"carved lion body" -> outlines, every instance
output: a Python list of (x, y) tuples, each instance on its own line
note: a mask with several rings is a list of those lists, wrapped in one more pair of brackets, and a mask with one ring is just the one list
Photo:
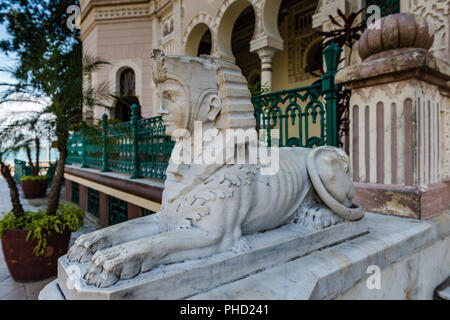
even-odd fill
[[(104, 229), (80, 237), (68, 253), (68, 260), (91, 263), (84, 277), (88, 283), (103, 287), (109, 286), (121, 279), (129, 279), (158, 265), (206, 257), (224, 250), (248, 250), (245, 235), (274, 229), (292, 221), (314, 229), (324, 228), (343, 220), (357, 220), (363, 217), (363, 210), (351, 201), (354, 196), (353, 184), (347, 156), (340, 150), (328, 146), (314, 149), (294, 148), (280, 148), (278, 173), (271, 175), (263, 175), (256, 164), (191, 165), (185, 164), (175, 165), (172, 155), (167, 172), (161, 212)], [(246, 82), (238, 68), (232, 64), (213, 58), (166, 57), (157, 52), (153, 71), (161, 99), (160, 112), (170, 133), (179, 128), (192, 132), (193, 121), (202, 121), (205, 128), (215, 127), (220, 131), (230, 128), (254, 128), (255, 122)], [(195, 72), (201, 72), (198, 82), (190, 82), (182, 77), (191, 78)], [(213, 76), (217, 83), (211, 82)]]

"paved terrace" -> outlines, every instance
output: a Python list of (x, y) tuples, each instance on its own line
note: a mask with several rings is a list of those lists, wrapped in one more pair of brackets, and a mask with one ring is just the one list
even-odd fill
[[(22, 283), (14, 281), (11, 277), (4, 259), (3, 250), (0, 248), (0, 300), (37, 300), (39, 293), (44, 286), (55, 279), (55, 277), (47, 279), (42, 281), (29, 283)], [(10, 211), (12, 208), (9, 195), (9, 189), (6, 182), (3, 178), (0, 178), (0, 216)], [(25, 210), (35, 211), (45, 208), (48, 200), (47, 198), (28, 200), (24, 198), (20, 186), (21, 200)], [(71, 240), (71, 244), (82, 234), (94, 231), (97, 228), (85, 218), (83, 227), (72, 235)], [(64, 195), (64, 188), (61, 194)]]

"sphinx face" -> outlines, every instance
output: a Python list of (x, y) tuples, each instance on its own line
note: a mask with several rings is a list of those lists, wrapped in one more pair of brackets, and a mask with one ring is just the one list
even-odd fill
[(168, 78), (167, 80), (159, 84), (157, 90), (160, 102), (160, 107), (158, 113), (161, 116), (166, 127), (166, 132), (168, 135), (172, 135), (176, 129), (186, 129), (187, 121), (189, 113), (189, 108), (190, 104), (184, 90), (183, 86), (177, 81)]

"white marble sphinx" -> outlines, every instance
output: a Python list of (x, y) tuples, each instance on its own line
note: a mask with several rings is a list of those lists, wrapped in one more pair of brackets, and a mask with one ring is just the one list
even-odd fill
[[(347, 155), (339, 149), (331, 147), (321, 147), (316, 149), (294, 148), (280, 148), (279, 169), (275, 175), (262, 175), (257, 164), (233, 164), (175, 164), (171, 157), (167, 172), (161, 212), (113, 226), (79, 237), (65, 259), (66, 263), (88, 264), (83, 276), (86, 286), (105, 288), (115, 285), (119, 280), (130, 279), (160, 266), (209, 257), (225, 251), (246, 252), (255, 249), (246, 239), (267, 230), (261, 238), (270, 236), (270, 231), (292, 223), (312, 232), (363, 219), (364, 210), (352, 201), (355, 194)], [(195, 121), (201, 121), (203, 130), (215, 128), (220, 132), (230, 129), (247, 129), (255, 127), (254, 111), (246, 81), (239, 68), (232, 63), (208, 56), (199, 57), (166, 56), (160, 51), (154, 50), (153, 65), (154, 78), (161, 103), (159, 111), (170, 135), (178, 129), (185, 129), (192, 134)]]

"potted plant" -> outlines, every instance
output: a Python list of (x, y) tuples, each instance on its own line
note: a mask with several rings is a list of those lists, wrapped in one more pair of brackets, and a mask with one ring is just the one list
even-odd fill
[(45, 197), (48, 185), (49, 179), (47, 175), (41, 176), (24, 176), (20, 178), (22, 188), (25, 198), (30, 199), (41, 198)]
[(57, 260), (67, 252), (71, 236), (71, 232), (76, 231), (83, 223), (84, 215), (84, 211), (72, 204), (60, 203), (56, 215), (47, 215), (45, 211), (32, 212), (28, 211), (18, 216), (12, 211), (4, 216), (0, 221), (0, 235), (4, 257), (10, 273), (13, 278), (17, 281), (36, 281), (43, 280), (55, 275), (57, 272)]
[[(3, 130), (0, 134), (0, 170), (9, 187), (12, 206), (12, 210), (0, 219), (0, 236), (4, 255), (9, 271), (14, 279), (20, 281), (33, 281), (42, 280), (56, 274), (57, 259), (67, 251), (71, 233), (79, 228), (83, 224), (84, 212), (74, 205), (61, 203), (55, 215), (48, 215), (46, 211), (30, 212), (24, 212), (16, 182), (11, 173), (11, 167), (5, 160), (20, 147), (19, 140), (23, 137), (16, 132)], [(22, 182), (26, 184), (27, 179), (41, 180), (40, 176), (26, 178)]]
[[(48, 203), (46, 210), (35, 212), (23, 212), (16, 183), (12, 177), (9, 165), (0, 158), (0, 169), (8, 184), (13, 207), (11, 212), (1, 219), (1, 235), (5, 259), (11, 259), (8, 265), (12, 265), (24, 275), (27, 269), (38, 269), (37, 264), (45, 260), (35, 260), (17, 259), (17, 256), (11, 256), (12, 252), (31, 252), (34, 256), (55, 259), (66, 252), (69, 234), (81, 225), (83, 212), (77, 207), (60, 203), (60, 198), (67, 155), (67, 144), (70, 133), (80, 127), (83, 119), (83, 108), (97, 106), (108, 107), (103, 103), (110, 98), (108, 82), (95, 87), (91, 87), (92, 73), (107, 62), (83, 54), (79, 30), (66, 28), (61, 28), (61, 17), (66, 14), (67, 6), (73, 4), (68, 0), (61, 1), (56, 5), (52, 2), (4, 0), (0, 6), (4, 10), (0, 12), (0, 21), (7, 21), (7, 30), (11, 37), (3, 41), (0, 49), (7, 53), (15, 53), (18, 57), (18, 62), (10, 73), (15, 82), (10, 84), (2, 84), (7, 88), (0, 102), (23, 101), (39, 103), (43, 106), (44, 123), (50, 128), (58, 149), (59, 157), (51, 184)], [(8, 130), (0, 131), (0, 156), (5, 149), (1, 144), (11, 147), (13, 139), (8, 136)], [(56, 275), (52, 262), (48, 260), (47, 275)], [(33, 274), (34, 280), (45, 274)], [(61, 242), (61, 246), (54, 246), (52, 241)], [(41, 38), (42, 33), (48, 35)], [(13, 133), (21, 130), (12, 130)]]
[[(25, 198), (30, 199), (45, 197), (47, 188), (48, 187), (49, 177), (45, 174), (41, 175), (41, 170), (40, 157), (41, 143), (46, 138), (49, 142), (51, 138), (51, 129), (43, 112), (29, 112), (25, 117), (21, 112), (20, 116), (13, 114), (8, 118), (9, 123), (6, 127), (6, 131), (18, 133), (16, 135), (17, 144), (15, 146), (16, 150), (25, 149), (28, 160), (28, 166), (30, 175), (20, 177), (20, 183), (21, 183)], [(31, 147), (35, 147), (35, 159), (33, 162), (31, 151)], [(13, 121), (9, 121), (10, 117)]]

